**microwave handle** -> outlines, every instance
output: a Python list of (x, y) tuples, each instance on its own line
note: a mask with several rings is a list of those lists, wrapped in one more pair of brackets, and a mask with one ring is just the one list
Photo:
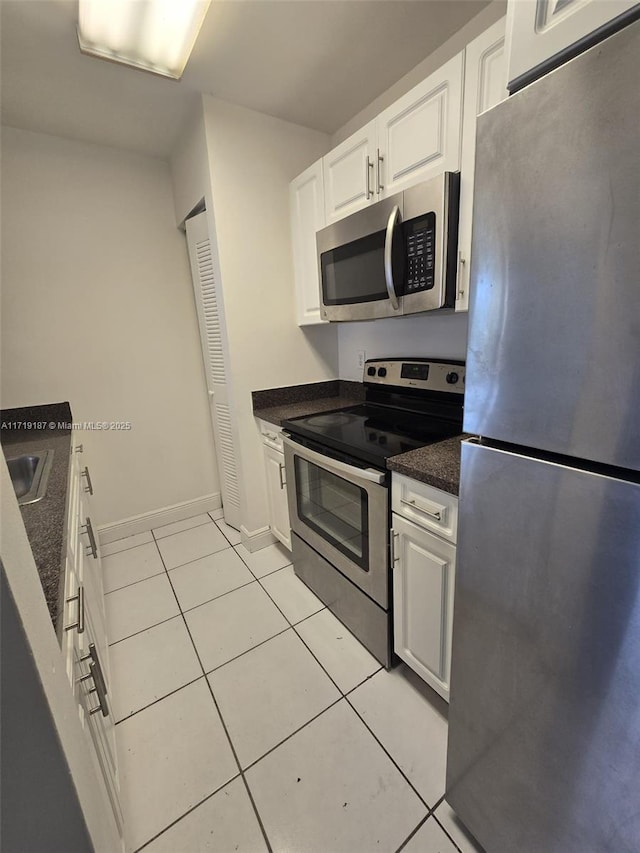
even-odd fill
[(389, 217), (386, 230), (384, 254), (384, 262), (385, 280), (389, 299), (393, 308), (396, 310), (399, 308), (399, 302), (394, 282), (393, 273), (392, 254), (394, 233), (400, 222), (400, 211), (398, 205), (395, 205)]

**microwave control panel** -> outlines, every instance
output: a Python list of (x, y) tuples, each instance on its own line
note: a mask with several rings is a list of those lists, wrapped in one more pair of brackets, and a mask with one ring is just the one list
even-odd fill
[(436, 222), (435, 213), (431, 212), (404, 223), (406, 246), (406, 274), (405, 293), (411, 293), (428, 290), (434, 288), (434, 264), (435, 260)]

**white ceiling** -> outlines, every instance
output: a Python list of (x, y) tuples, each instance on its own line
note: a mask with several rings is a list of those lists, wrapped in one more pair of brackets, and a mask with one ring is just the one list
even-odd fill
[(176, 82), (80, 54), (75, 33), (77, 0), (1, 0), (2, 123), (9, 125), (133, 150), (152, 156), (167, 157), (200, 91), (253, 109), (331, 134), (432, 52), (488, 4), (489, 0), (213, 0), (182, 81)]

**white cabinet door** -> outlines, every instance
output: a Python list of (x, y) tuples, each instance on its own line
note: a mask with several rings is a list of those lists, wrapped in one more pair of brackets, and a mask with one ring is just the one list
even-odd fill
[(393, 533), (394, 651), (419, 675), (448, 702), (450, 670), (456, 550), (454, 546), (414, 524), (393, 514)]
[(509, 0), (507, 18), (509, 54), (508, 65), (509, 84), (620, 15), (638, 5), (638, 0)]
[(320, 295), (316, 239), (316, 232), (324, 226), (325, 222), (323, 168), (322, 158), (290, 183), (290, 204), (297, 313), (297, 322), (299, 326), (326, 322), (320, 317)]
[(457, 55), (378, 116), (377, 121), (379, 155), (382, 159), (378, 164), (380, 177), (376, 184), (380, 197), (388, 196), (445, 171), (457, 171), (460, 166), (460, 150), (464, 52)]
[(505, 19), (503, 18), (470, 43), (466, 49), (462, 138), (459, 233), (458, 243), (459, 253), (456, 311), (468, 310), (471, 251), (473, 197), (475, 160), (476, 126), (477, 116), (508, 97), (505, 40)]
[(85, 630), (81, 637), (79, 651), (76, 661), (76, 669), (81, 690), (80, 707), (89, 740), (89, 745), (93, 747), (108, 794), (119, 830), (122, 834), (123, 820), (119, 795), (120, 791), (116, 747), (115, 723), (109, 689), (109, 685), (105, 683), (107, 690), (106, 694), (101, 694), (97, 680), (102, 672), (106, 683), (105, 659), (100, 648), (100, 631), (96, 627), (90, 601), (85, 599)]
[(377, 198), (375, 190), (376, 120), (373, 120), (334, 149), (323, 158), (324, 185), (326, 224), (336, 221), (364, 207)]
[(265, 442), (264, 447), (264, 454), (266, 470), (268, 498), (270, 514), (270, 524), (272, 532), (287, 549), (291, 551), (291, 533), (287, 498), (284, 454), (272, 446)]
[(201, 341), (201, 345), (208, 390), (208, 395), (221, 488), (225, 522), (238, 530), (240, 526), (240, 486), (237, 467), (237, 428), (236, 417), (228, 380), (228, 346), (215, 235), (210, 235), (206, 211), (186, 220), (187, 241)]

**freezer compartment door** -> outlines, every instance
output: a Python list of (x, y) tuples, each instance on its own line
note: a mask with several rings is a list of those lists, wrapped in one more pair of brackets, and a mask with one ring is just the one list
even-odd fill
[(463, 445), (449, 722), (447, 800), (487, 851), (498, 853), (636, 853), (640, 847), (640, 812), (637, 793), (640, 762), (640, 485), (469, 443)]
[(638, 143), (640, 26), (639, 21), (478, 117), (473, 223), (470, 322), (465, 401), (464, 431), (528, 447), (639, 470), (640, 307), (638, 271), (640, 267), (640, 147)]

